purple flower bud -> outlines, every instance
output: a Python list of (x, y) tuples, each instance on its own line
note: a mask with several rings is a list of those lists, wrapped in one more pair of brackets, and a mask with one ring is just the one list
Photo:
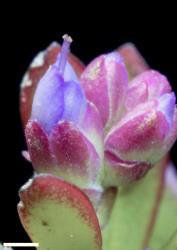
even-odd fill
[(75, 81), (78, 79), (68, 62), (66, 65), (67, 56), (69, 51), (69, 47), (70, 39), (66, 36), (62, 49), (62, 51), (55, 64), (49, 67), (48, 71), (44, 75), (40, 81), (36, 90), (32, 106), (32, 110), (31, 119), (39, 122), (39, 123), (48, 134), (51, 130), (60, 120), (78, 122), (81, 117), (85, 111), (86, 105), (86, 100), (83, 92), (79, 83)]
[(165, 93), (170, 93), (171, 91), (171, 87), (166, 77), (158, 72), (153, 70), (148, 70), (135, 77), (132, 81), (129, 82), (129, 86), (125, 100), (125, 107), (127, 111), (131, 110), (140, 104), (146, 102), (164, 94)]
[(67, 57), (69, 50), (69, 46), (71, 42), (71, 37), (65, 36), (61, 52), (58, 56), (56, 61), (48, 70), (41, 79), (38, 84), (33, 100), (31, 118), (28, 122), (25, 131), (30, 157), (34, 167), (37, 172), (47, 172), (61, 177), (83, 188), (88, 188), (91, 184), (95, 185), (99, 180), (100, 167), (103, 155), (103, 130), (100, 115), (94, 105), (86, 100), (85, 95), (73, 70), (67, 61)]
[(47, 133), (49, 133), (54, 125), (60, 120), (63, 114), (64, 104), (64, 93), (63, 88), (64, 82), (56, 67), (52, 66), (53, 67), (50, 67), (46, 73), (42, 78), (39, 83), (33, 99), (32, 110), (31, 119), (34, 120), (38, 121), (39, 123), (44, 129)]
[(125, 177), (126, 180), (134, 180), (139, 178), (146, 173), (149, 168), (157, 162), (169, 151), (176, 139), (177, 135), (177, 110), (175, 105), (176, 99), (166, 78), (158, 72), (150, 70), (145, 72), (138, 76), (129, 83), (129, 87), (125, 101), (125, 109), (121, 119), (117, 121), (108, 133), (105, 139), (105, 152), (108, 169), (112, 172), (115, 172), (110, 175), (114, 176), (114, 181)]
[(79, 121), (83, 116), (86, 110), (86, 101), (85, 96), (81, 88), (80, 84), (73, 81), (69, 81), (71, 82), (66, 82), (63, 89), (64, 91), (64, 108), (62, 116), (62, 119), (66, 121), (71, 121), (75, 123), (78, 123)]
[(118, 116), (128, 87), (128, 75), (122, 58), (117, 52), (113, 52), (108, 54), (99, 56), (90, 63), (86, 68), (81, 75), (81, 83), (84, 89), (87, 99), (93, 102), (98, 109), (101, 115), (104, 126), (109, 127)]
[[(137, 51), (131, 49), (131, 53), (130, 57), (125, 54), (125, 60), (129, 65), (133, 62), (138, 63), (138, 67), (130, 70), (131, 75), (137, 75), (128, 83), (128, 74), (123, 59), (118, 52), (114, 52), (100, 56), (93, 60), (83, 71), (80, 77), (80, 83), (71, 65), (67, 62), (67, 58), (71, 41), (71, 37), (65, 36), (63, 45), (55, 63), (51, 66), (41, 79), (38, 84), (33, 100), (31, 118), (26, 127), (26, 137), (31, 160), (37, 172), (48, 172), (59, 176), (76, 184), (85, 189), (90, 188), (90, 184), (94, 185), (99, 183), (101, 178), (110, 185), (115, 185), (119, 184), (118, 179), (134, 180), (138, 179), (142, 176), (158, 161), (170, 150), (177, 136), (177, 110), (175, 106), (176, 99), (167, 78), (158, 72), (153, 70), (149, 70), (146, 64), (139, 56)], [(101, 170), (105, 165), (105, 175)], [(101, 161), (105, 158), (105, 164)], [(109, 181), (105, 181), (108, 177)]]

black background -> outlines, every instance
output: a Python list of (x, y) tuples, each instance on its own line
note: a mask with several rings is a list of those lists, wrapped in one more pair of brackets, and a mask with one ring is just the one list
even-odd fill
[[(5, 34), (3, 37), (6, 46), (1, 48), (5, 55), (5, 59), (3, 71), (5, 77), (2, 82), (1, 89), (1, 123), (2, 127), (1, 134), (1, 186), (0, 193), (1, 197), (0, 210), (0, 228), (2, 232), (0, 235), (0, 241), (5, 242), (28, 242), (29, 240), (19, 221), (16, 209), (16, 205), (19, 201), (18, 194), (18, 189), (31, 177), (32, 173), (31, 165), (22, 158), (20, 151), (26, 147), (23, 135), (18, 108), (19, 94), (19, 84), (24, 73), (29, 64), (37, 52), (46, 48), (53, 40), (62, 41), (61, 37), (65, 32), (72, 36), (74, 41), (71, 50), (75, 54), (86, 64), (99, 54), (111, 51), (125, 42), (131, 41), (136, 45), (151, 67), (158, 70), (167, 76), (172, 85), (175, 92), (177, 93), (177, 58), (176, 19), (171, 10), (152, 9), (146, 11), (146, 6), (142, 6), (142, 10), (129, 14), (126, 7), (115, 10), (115, 6), (103, 13), (101, 9), (95, 12), (93, 20), (93, 9), (88, 11), (86, 6), (76, 13), (71, 9), (72, 15), (66, 11), (65, 7), (53, 5), (48, 9), (44, 11), (34, 5), (27, 13), (28, 6), (22, 10), (18, 11), (14, 10), (13, 15), (9, 12), (4, 21), (4, 26)], [(172, 158), (177, 167), (177, 162), (175, 158), (177, 146), (176, 143), (172, 150)], [(6, 24), (10, 18), (10, 25)], [(132, 6), (129, 6), (130, 11)]]

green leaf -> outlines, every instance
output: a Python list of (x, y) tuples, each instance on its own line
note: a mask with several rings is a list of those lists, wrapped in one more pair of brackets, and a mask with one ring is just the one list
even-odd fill
[[(172, 190), (169, 185), (167, 185), (166, 186), (162, 201), (160, 206), (158, 215), (156, 223), (154, 228), (152, 237), (149, 245), (151, 249), (164, 250), (176, 250), (177, 248), (177, 197), (173, 194)], [(176, 184), (175, 188), (177, 188), (177, 186), (177, 177), (175, 181), (175, 173), (171, 173), (174, 174), (174, 177), (168, 175), (168, 171), (173, 171), (169, 167), (166, 171), (166, 175), (170, 176), (168, 177), (173, 177), (168, 180), (168, 184), (174, 184), (171, 182), (176, 182)]]
[(177, 248), (177, 232), (175, 232), (175, 235), (173, 235), (168, 244), (167, 244), (163, 247), (158, 250), (176, 250)]
[(39, 242), (39, 250), (93, 250), (101, 250), (101, 234), (97, 218), (93, 208), (89, 200), (84, 193), (74, 186), (58, 178), (51, 175), (38, 175), (21, 188), (20, 193), (21, 201), (18, 206), (18, 210), (21, 221), (23, 225), (33, 242)]
[[(136, 183), (130, 185), (126, 188), (119, 188), (119, 191), (117, 197), (108, 226), (103, 231), (103, 250), (140, 250), (148, 248), (148, 244), (151, 234), (153, 226), (154, 220), (158, 207), (163, 189), (163, 185), (164, 167), (165, 162), (159, 166), (155, 167), (142, 179)], [(155, 250), (157, 249), (151, 248)]]
[(109, 221), (111, 213), (116, 197), (117, 192), (117, 188), (113, 187), (109, 187), (111, 188), (107, 188), (103, 193), (101, 198), (99, 202), (98, 208), (97, 208), (96, 212), (99, 222), (100, 226), (102, 229), (106, 226)]

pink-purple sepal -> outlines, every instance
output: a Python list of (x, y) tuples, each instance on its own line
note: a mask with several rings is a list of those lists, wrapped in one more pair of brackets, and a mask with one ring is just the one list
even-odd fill
[(122, 160), (109, 152), (110, 151), (106, 151), (105, 154), (105, 173), (103, 183), (104, 187), (115, 186), (127, 185), (142, 178), (148, 171), (152, 166), (151, 164), (142, 161), (130, 161)]
[(165, 76), (154, 70), (147, 70), (140, 74), (134, 78), (129, 82), (129, 85), (125, 100), (125, 107), (127, 111), (131, 110), (141, 103), (144, 103), (151, 100), (155, 98), (157, 98), (166, 93), (170, 93), (171, 92), (171, 88), (170, 84)]
[(100, 172), (101, 164), (101, 159), (96, 151), (94, 146), (80, 131), (72, 122), (61, 121), (56, 125), (52, 129), (48, 136), (37, 121), (30, 120), (27, 124), (25, 131), (26, 138), (29, 152), (31, 160), (35, 170), (39, 173), (43, 173), (47, 172), (61, 177), (62, 178), (83, 188), (94, 184), (98, 181)]
[[(175, 106), (175, 97), (173, 93), (165, 93), (159, 97), (148, 102), (137, 105), (134, 109), (126, 113), (126, 115), (110, 130), (105, 139), (105, 159), (109, 163), (105, 166), (115, 171), (115, 174), (123, 176), (127, 179), (133, 180), (138, 179), (147, 172), (148, 168), (149, 168), (156, 163), (169, 151), (176, 139), (177, 135), (177, 110)], [(110, 160), (110, 156), (114, 157), (114, 161)]]
[(93, 102), (99, 111), (103, 121), (103, 125), (108, 127), (118, 115), (128, 86), (128, 77), (126, 69), (122, 58), (117, 52), (113, 52), (106, 55), (102, 55), (93, 60), (85, 69), (81, 75), (81, 84), (85, 92), (86, 96), (89, 101)]
[[(105, 150), (111, 152), (121, 159), (126, 160), (140, 160), (147, 161), (151, 163), (154, 163), (162, 157), (166, 152), (160, 152), (163, 151), (165, 141), (169, 141), (168, 140), (169, 135), (171, 139), (171, 145), (168, 143), (168, 151), (175, 140), (176, 136), (175, 132), (171, 132), (175, 130), (176, 126), (174, 122), (176, 115), (175, 109), (176, 111), (175, 104), (173, 107), (173, 112), (171, 112), (172, 117), (169, 124), (169, 119), (168, 115), (163, 112), (163, 110), (159, 109), (159, 104), (156, 100), (147, 103), (135, 109), (128, 113), (125, 117), (112, 128), (105, 139)], [(171, 138), (171, 133), (173, 133), (173, 138)]]

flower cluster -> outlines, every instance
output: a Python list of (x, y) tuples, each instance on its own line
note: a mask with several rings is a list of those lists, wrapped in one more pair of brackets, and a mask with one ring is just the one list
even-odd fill
[[(44, 212), (45, 217), (54, 221), (48, 200), (57, 200), (58, 204), (54, 204), (55, 209), (64, 215), (63, 206), (66, 210), (66, 215), (71, 221), (75, 221), (74, 210), (78, 210), (81, 218), (78, 227), (84, 232), (83, 237), (96, 239), (90, 249), (101, 249), (101, 234), (97, 219), (102, 227), (105, 223), (105, 217), (102, 224), (102, 217), (101, 206), (109, 212), (112, 207), (115, 194), (113, 187), (124, 187), (141, 178), (157, 163), (167, 154), (177, 137), (177, 109), (175, 105), (176, 98), (166, 77), (157, 71), (150, 69), (133, 46), (129, 44), (116, 51), (96, 57), (86, 68), (75, 56), (69, 54), (69, 49), (72, 39), (65, 34), (62, 48), (54, 43), (43, 53), (38, 55), (25, 76), (22, 84), (21, 99), (21, 110), (28, 150), (25, 154), (32, 163), (37, 175), (27, 186), (23, 187), (20, 193), (22, 201), (19, 206), (19, 212), (21, 220), (32, 239), (36, 239), (33, 234), (43, 242), (44, 230), (39, 232), (34, 222), (29, 226), (29, 217), (36, 214), (33, 218), (40, 217), (39, 211), (44, 211), (49, 204), (49, 212)], [(81, 225), (83, 219), (88, 228), (92, 228), (92, 232), (85, 236), (88, 229)], [(31, 207), (39, 202), (42, 208), (38, 211), (35, 205), (31, 213)], [(45, 218), (41, 219), (43, 225), (49, 225)], [(67, 229), (62, 235), (66, 241)], [(97, 213), (96, 217), (92, 204)], [(76, 249), (80, 249), (76, 243)], [(47, 249), (44, 245), (41, 249)], [(58, 221), (62, 221), (59, 216)]]
[(141, 177), (157, 162), (167, 153), (175, 141), (177, 134), (177, 110), (175, 106), (175, 96), (168, 81), (165, 76), (156, 71), (150, 69), (146, 70), (129, 80), (127, 70), (122, 56), (118, 52), (114, 52), (99, 56), (90, 63), (82, 72), (78, 78), (72, 66), (67, 60), (71, 39), (66, 36), (60, 53), (57, 57), (55, 63), (50, 66), (38, 83), (33, 99), (31, 110), (31, 114), (25, 130), (27, 142), (31, 160), (34, 167), (38, 173), (43, 172), (52, 173), (65, 179), (81, 187), (87, 187), (97, 183), (110, 186), (119, 185), (123, 182), (133, 181)]

